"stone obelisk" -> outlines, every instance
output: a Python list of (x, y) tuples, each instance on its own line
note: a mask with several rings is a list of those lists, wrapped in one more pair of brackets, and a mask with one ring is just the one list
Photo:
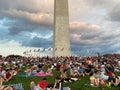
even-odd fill
[(64, 56), (70, 56), (70, 43), (69, 28), (69, 19), (68, 0), (55, 0), (54, 3), (54, 43), (53, 50), (53, 54), (55, 57), (59, 56), (57, 57)]

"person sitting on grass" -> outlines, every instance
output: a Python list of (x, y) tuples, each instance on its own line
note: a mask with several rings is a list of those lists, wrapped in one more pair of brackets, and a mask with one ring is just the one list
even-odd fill
[(12, 69), (12, 71), (13, 75), (17, 75), (20, 70), (18, 66), (19, 65), (14, 65)]
[(107, 81), (109, 77), (110, 76), (105, 75), (104, 72), (100, 72), (100, 79), (104, 79), (102, 80)]
[(108, 82), (109, 86), (115, 85), (114, 84), (116, 79), (116, 75), (114, 74), (115, 73), (110, 70), (108, 70), (107, 73), (108, 77), (108, 80), (109, 84)]
[(78, 68), (79, 67), (75, 66), (73, 68), (73, 76), (78, 76), (79, 75)]
[(68, 87), (63, 87), (62, 84), (60, 77), (56, 77), (55, 80), (55, 82), (52, 90), (70, 90), (70, 88)]
[(52, 73), (52, 71), (51, 66), (48, 66), (48, 68), (46, 72), (47, 75), (51, 75)]
[(79, 67), (78, 72), (79, 75), (84, 77), (85, 75), (84, 74), (84, 70), (81, 68), (83, 67)]
[(90, 84), (93, 86), (99, 86), (99, 80), (95, 78), (94, 74), (92, 72), (90, 75)]
[(106, 86), (107, 83), (102, 79), (96, 78), (92, 72), (90, 75), (90, 85), (93, 86), (97, 86), (97, 87), (101, 85), (102, 86), (104, 86), (102, 87)]
[(34, 82), (33, 80), (30, 84), (30, 86), (31, 90), (47, 90), (48, 83), (46, 78), (43, 78), (43, 80), (39, 81), (37, 85), (37, 87)]
[(3, 90), (4, 86), (3, 85), (4, 80), (5, 81), (1, 76), (0, 78), (0, 90)]
[(116, 78), (115, 81), (114, 85), (118, 87), (120, 87), (120, 78)]
[(74, 72), (73, 67), (72, 65), (70, 68), (70, 76), (74, 76)]
[(100, 79), (100, 71), (98, 70), (97, 69), (94, 73), (94, 75), (96, 79)]
[(14, 90), (13, 87), (9, 86), (7, 86), (3, 85), (3, 81), (4, 83), (5, 81), (1, 76), (0, 79), (0, 90)]
[(25, 71), (26, 75), (26, 77), (30, 76), (32, 74), (32, 70), (31, 69), (27, 67)]
[(63, 82), (67, 83), (71, 82), (69, 83), (76, 81), (80, 80), (81, 79), (71, 76), (72, 77), (67, 77), (66, 71), (63, 71), (60, 76), (60, 77)]
[(86, 67), (85, 70), (85, 72), (84, 72), (86, 76), (89, 76), (91, 72), (91, 68), (90, 67)]
[(11, 69), (6, 69), (6, 72), (3, 77), (6, 82), (7, 82), (11, 80), (13, 76), (10, 70)]
[(114, 75), (111, 79), (110, 76), (108, 80), (108, 85), (111, 86), (116, 86), (120, 87), (120, 80), (118, 76), (115, 76), (115, 73)]
[(0, 76), (2, 76), (3, 77), (6, 72), (6, 70), (1, 67), (0, 68)]

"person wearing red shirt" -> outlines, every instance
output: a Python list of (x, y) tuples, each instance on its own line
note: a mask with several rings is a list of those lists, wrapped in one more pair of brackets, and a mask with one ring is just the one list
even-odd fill
[(43, 80), (39, 82), (38, 83), (37, 87), (33, 81), (30, 83), (30, 86), (31, 90), (47, 90), (48, 83), (46, 78), (43, 78)]
[(46, 89), (48, 85), (47, 79), (46, 78), (42, 78), (44, 79), (38, 83), (38, 85), (40, 89), (41, 90), (46, 90)]
[(11, 80), (12, 76), (12, 75), (9, 69), (7, 69), (5, 75), (4, 73), (4, 77), (5, 81), (7, 81)]

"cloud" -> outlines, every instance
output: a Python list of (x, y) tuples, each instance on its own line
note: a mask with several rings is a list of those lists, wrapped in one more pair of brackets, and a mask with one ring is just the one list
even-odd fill
[(24, 2), (23, 2), (20, 0), (3, 0), (1, 1), (0, 2), (0, 18), (1, 20), (5, 19), (10, 22), (7, 22), (9, 23), (3, 22), (4, 26), (7, 26), (9, 30), (9, 34), (14, 35), (16, 35), (22, 32), (24, 32), (29, 31), (27, 32), (37, 31), (38, 29), (40, 30), (44, 28), (46, 28), (45, 30), (49, 29), (50, 30), (52, 29), (53, 25), (53, 10), (54, 4), (53, 6), (53, 1), (49, 0), (39, 1), (41, 0), (35, 0), (37, 1), (31, 0), (24, 0)]
[(45, 48), (52, 47), (52, 41), (53, 43), (52, 38), (53, 37), (45, 38), (44, 37), (42, 38), (35, 37), (29, 42), (30, 46), (35, 47), (44, 47)]
[(115, 1), (117, 0), (90, 0), (89, 2), (86, 0), (83, 1), (86, 3), (86, 4), (92, 6), (90, 7), (94, 7), (97, 8), (95, 7), (102, 8), (112, 8), (110, 7), (108, 6), (112, 6), (119, 2), (120, 0)]
[(52, 14), (42, 13), (33, 13), (25, 11), (18, 10), (14, 9), (9, 10), (1, 11), (1, 12), (4, 16), (11, 17), (11, 18), (23, 20), (27, 22), (28, 23), (37, 25), (35, 24), (39, 25), (42, 25), (51, 26), (53, 19), (52, 21), (53, 17)]
[(92, 44), (99, 43), (99, 40), (98, 42), (97, 37), (99, 37), (100, 33), (101, 33), (100, 28), (101, 30), (101, 27), (97, 25), (90, 25), (86, 23), (82, 22), (74, 22), (70, 24), (71, 34), (71, 42), (75, 43), (84, 44)]
[(35, 0), (23, 0), (25, 1), (17, 0), (1, 0), (0, 3), (0, 9), (4, 9), (8, 10), (9, 9), (14, 9), (27, 11), (32, 12), (44, 12), (42, 11), (47, 12), (53, 12), (53, 9), (54, 5), (53, 4), (54, 0), (43, 0), (45, 1), (37, 0), (33, 1)]
[(108, 17), (107, 18), (112, 21), (118, 21), (119, 23), (120, 19), (120, 2), (114, 7), (113, 8), (108, 14)]
[[(120, 45), (119, 41), (120, 39), (119, 32), (116, 31), (118, 30), (114, 31), (110, 29), (113, 29), (108, 27), (104, 28), (98, 25), (93, 24), (93, 25), (83, 22), (73, 22), (71, 23), (70, 23), (71, 39), (71, 47), (74, 53), (76, 53), (78, 56), (78, 53), (80, 53), (79, 49), (82, 49), (82, 55), (90, 55), (91, 53), (99, 51), (102, 54), (109, 53), (107, 52), (112, 53), (116, 53), (114, 52), (118, 51), (118, 45)], [(74, 48), (78, 48), (77, 50)], [(107, 28), (108, 30), (105, 29)]]

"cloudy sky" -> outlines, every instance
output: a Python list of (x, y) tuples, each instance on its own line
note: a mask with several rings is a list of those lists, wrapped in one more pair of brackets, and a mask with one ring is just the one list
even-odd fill
[[(0, 54), (4, 55), (5, 56), (9, 54), (18, 54), (22, 55), (24, 51), (28, 50), (32, 50), (40, 48), (47, 48), (52, 47), (53, 37), (53, 22), (54, 4), (54, 0), (0, 0)], [(101, 53), (99, 54), (112, 53), (120, 53), (120, 0), (68, 0), (69, 2), (69, 10), (70, 32), (70, 36), (72, 55), (94, 55), (96, 51)]]

